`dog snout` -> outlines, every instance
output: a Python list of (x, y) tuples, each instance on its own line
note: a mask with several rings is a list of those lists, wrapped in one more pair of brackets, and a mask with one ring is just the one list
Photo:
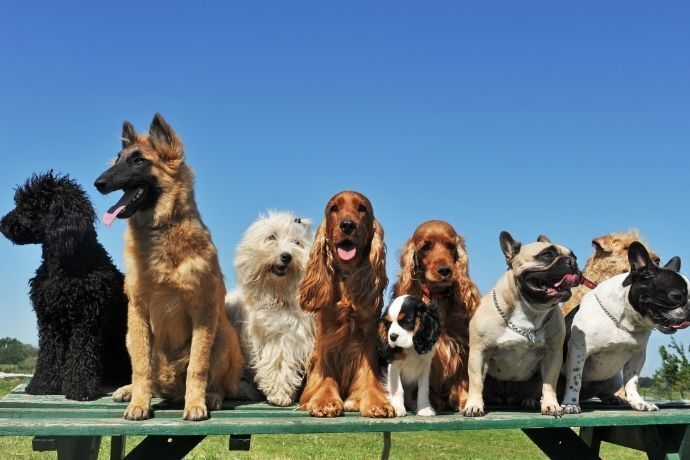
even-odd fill
[(292, 255), (286, 252), (282, 252), (280, 256), (280, 261), (284, 264), (289, 264), (292, 260)]
[(342, 230), (344, 234), (349, 235), (353, 233), (356, 228), (356, 223), (351, 220), (345, 220), (340, 222), (339, 226), (341, 230)]
[(104, 174), (100, 176), (99, 176), (94, 183), (95, 188), (101, 193), (104, 194), (108, 192), (108, 181)]
[(395, 333), (391, 333), (389, 337), (391, 342), (395, 342), (399, 336), (399, 335)]
[(438, 268), (437, 271), (438, 274), (443, 277), (448, 277), (450, 274), (451, 276), (452, 271), (450, 267), (443, 265)]

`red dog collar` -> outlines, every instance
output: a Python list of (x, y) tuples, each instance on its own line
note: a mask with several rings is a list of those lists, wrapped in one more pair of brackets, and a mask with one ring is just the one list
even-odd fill
[(430, 291), (426, 285), (423, 284), (421, 285), (423, 297), (422, 299), (425, 303), (429, 304), (432, 300), (444, 300), (450, 296), (450, 288), (442, 292), (436, 293)]
[(581, 276), (581, 284), (585, 286), (590, 289), (593, 289), (597, 287), (598, 285), (590, 280), (586, 278), (583, 276)]

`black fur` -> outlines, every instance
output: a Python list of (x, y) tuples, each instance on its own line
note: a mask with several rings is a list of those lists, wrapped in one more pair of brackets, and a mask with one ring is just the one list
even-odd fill
[(125, 345), (127, 302), (123, 289), (123, 276), (115, 267), (106, 251), (98, 241), (94, 225), (96, 218), (92, 204), (81, 187), (67, 176), (56, 176), (52, 172), (42, 175), (34, 175), (21, 187), (16, 190), (14, 199), (16, 207), (0, 220), (0, 231), (15, 244), (42, 244), (42, 262), (30, 282), (30, 298), (38, 320), (39, 349), (35, 374), (26, 389), (29, 394), (64, 394), (68, 399), (83, 400), (95, 399), (102, 394), (100, 385), (114, 386), (129, 382), (131, 377), (131, 368)]
[(423, 306), (418, 306), (416, 313), (421, 325), (413, 337), (413, 345), (417, 353), (421, 355), (427, 353), (433, 349), (439, 337), (440, 331), (440, 321), (435, 302), (427, 306), (424, 302), (421, 302)]

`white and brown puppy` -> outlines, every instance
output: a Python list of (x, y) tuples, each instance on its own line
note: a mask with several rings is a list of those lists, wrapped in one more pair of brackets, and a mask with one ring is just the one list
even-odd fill
[(256, 389), (260, 390), (271, 405), (286, 406), (292, 404), (302, 383), (308, 359), (313, 349), (315, 326), (315, 315), (303, 311), (297, 301), (297, 289), (303, 278), (313, 238), (311, 232), (309, 220), (300, 218), (288, 212), (271, 212), (255, 221), (247, 230), (237, 248), (235, 263), (238, 287), (226, 296), (226, 311), (238, 332), (246, 362), (240, 387), (240, 397), (244, 399), (263, 399)]
[(394, 408), (397, 416), (403, 416), (407, 414), (406, 406), (414, 407), (412, 396), (415, 389), (417, 390), (416, 414), (420, 416), (432, 416), (437, 414), (429, 401), (429, 382), (431, 366), (434, 355), (434, 348), (440, 334), (440, 322), (435, 303), (428, 305), (419, 298), (407, 294), (395, 298), (389, 306), (383, 310), (378, 329), (378, 343), (380, 355), (388, 362), (387, 387), (391, 404)]
[(484, 398), (491, 403), (521, 404), (527, 408), (535, 407), (541, 395), (541, 412), (545, 415), (560, 416), (561, 410), (556, 394), (556, 384), (562, 362), (562, 350), (565, 333), (565, 324), (559, 308), (560, 304), (571, 296), (571, 288), (580, 283), (580, 274), (574, 254), (567, 248), (550, 242), (546, 237), (540, 236), (537, 242), (523, 246), (506, 232), (501, 232), (499, 240), (509, 268), (490, 292), (485, 296), (470, 322), (469, 383), (468, 400), (463, 413), (471, 417), (484, 415)]
[(690, 309), (688, 305), (688, 279), (676, 272), (680, 269), (680, 258), (674, 257), (663, 268), (656, 265), (643, 245), (637, 241), (629, 246), (628, 254), (631, 272), (612, 277), (584, 296), (580, 306), (572, 319), (566, 363), (563, 370), (566, 374), (566, 386), (563, 406), (565, 413), (580, 413), (580, 401), (598, 395), (604, 402), (620, 402), (614, 394), (623, 384), (627, 402), (633, 409), (641, 411), (656, 411), (659, 407), (645, 401), (638, 393), (638, 379), (645, 361), (648, 340), (653, 328), (669, 335), (690, 325)]

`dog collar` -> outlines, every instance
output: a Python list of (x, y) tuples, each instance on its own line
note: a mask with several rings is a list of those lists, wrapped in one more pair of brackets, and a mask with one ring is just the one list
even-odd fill
[(581, 284), (585, 286), (590, 289), (594, 289), (599, 285), (588, 279), (583, 276), (581, 276)]
[(421, 284), (422, 291), (423, 297), (422, 295), (422, 300), (427, 304), (431, 303), (434, 300), (443, 300), (449, 297), (451, 292), (450, 288), (440, 293), (434, 293), (430, 291), (426, 285)]
[(536, 335), (546, 328), (555, 315), (553, 310), (547, 320), (538, 328), (534, 329), (527, 329), (519, 327), (510, 321), (510, 317), (501, 309), (498, 303), (495, 288), (492, 291), (493, 300), (495, 307), (499, 314), (504, 320), (508, 328), (528, 339), (532, 343), (536, 342)]
[(607, 316), (611, 319), (616, 327), (621, 330), (628, 333), (633, 335), (634, 331), (622, 325), (622, 323), (613, 316), (605, 307), (602, 302), (599, 298), (596, 293), (594, 295), (599, 305)]

